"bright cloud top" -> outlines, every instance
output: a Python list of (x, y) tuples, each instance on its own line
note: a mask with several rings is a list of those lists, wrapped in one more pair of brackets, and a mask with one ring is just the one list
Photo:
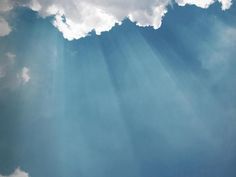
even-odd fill
[[(69, 0), (8, 0), (8, 1), (2, 0), (6, 3), (1, 6), (4, 7), (0, 11), (6, 11), (10, 9), (15, 6), (26, 6), (39, 13), (43, 17), (54, 16), (53, 24), (58, 30), (62, 32), (64, 37), (69, 40), (78, 39), (87, 36), (90, 32), (94, 31), (98, 35), (105, 31), (108, 31), (117, 24), (121, 24), (123, 19), (127, 18), (134, 22), (139, 26), (145, 27), (146, 26), (151, 26), (155, 29), (158, 29), (161, 25), (163, 16), (167, 13), (167, 8), (169, 4), (173, 3), (173, 0), (146, 0), (144, 1), (136, 0)], [(217, 0), (176, 0), (175, 1), (179, 6), (191, 5), (195, 5), (202, 8), (207, 8)], [(232, 3), (232, 0), (218, 0), (218, 1), (222, 6), (222, 10), (229, 9)], [(7, 32), (3, 33), (6, 34)]]
[[(179, 4), (177, 5), (184, 6), (187, 4), (191, 5), (195, 5), (202, 8), (207, 8), (215, 2), (215, 0), (177, 0), (175, 1)], [(222, 10), (226, 10), (229, 9), (232, 4), (232, 0), (218, 0), (218, 2), (220, 2), (222, 6), (221, 5)]]
[(15, 169), (15, 170), (12, 174), (5, 176), (4, 176), (0, 174), (0, 177), (30, 177), (29, 174), (23, 171), (19, 168)]

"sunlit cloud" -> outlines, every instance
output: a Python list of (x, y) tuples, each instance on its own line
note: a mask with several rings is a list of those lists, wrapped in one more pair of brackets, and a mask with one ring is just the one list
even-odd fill
[[(169, 5), (174, 3), (170, 0), (152, 0), (144, 1), (134, 0), (130, 1), (120, 0), (121, 1), (113, 0), (70, 0), (66, 1), (62, 0), (51, 0), (47, 1), (43, 0), (29, 0), (27, 1), (23, 0), (17, 1), (13, 0), (9, 1), (4, 0), (0, 5), (2, 5), (0, 11), (4, 12), (10, 10), (16, 6), (21, 6), (28, 7), (39, 13), (41, 17), (45, 17), (54, 16), (53, 24), (63, 35), (67, 40), (79, 39), (88, 36), (93, 30), (98, 35), (105, 31), (109, 31), (117, 24), (122, 24), (122, 21), (127, 18), (139, 26), (143, 27), (150, 26), (156, 29), (160, 28), (162, 23), (163, 18), (167, 12)], [(208, 8), (212, 4), (216, 2), (215, 0), (175, 0), (176, 3), (181, 6), (190, 5), (195, 5), (202, 8)], [(10, 33), (10, 28), (7, 22), (2, 18), (0, 22), (2, 21), (2, 28), (0, 32), (0, 36), (4, 36)], [(217, 0), (222, 6), (222, 10), (229, 9), (232, 4), (232, 0)]]
[[(215, 3), (215, 0), (177, 0), (175, 1), (179, 4), (177, 5), (184, 6), (188, 4), (191, 5), (195, 5), (202, 8), (208, 8), (211, 4)], [(222, 7), (221, 5), (222, 10), (226, 10), (229, 9), (232, 4), (232, 0), (217, 0), (221, 3)]]
[[(90, 0), (71, 0), (67, 1), (57, 0), (51, 0), (46, 2), (39, 0), (35, 0), (28, 6), (31, 8), (39, 12), (43, 17), (50, 16), (55, 16), (53, 24), (57, 28), (62, 32), (64, 37), (69, 40), (78, 39), (87, 36), (91, 31), (95, 31), (98, 35), (105, 31), (108, 31), (117, 24), (121, 24), (126, 17), (139, 26), (143, 27), (150, 26), (156, 29), (160, 28), (162, 23), (162, 19), (167, 12), (168, 6), (173, 2), (169, 0), (149, 0), (144, 2), (136, 0), (128, 1), (124, 1), (108, 0), (104, 1)], [(210, 0), (205, 1), (201, 0), (176, 0), (176, 3), (181, 6), (184, 6), (188, 4), (197, 6), (203, 8), (207, 8), (216, 1)], [(231, 0), (218, 0), (222, 5), (222, 9), (225, 10), (229, 8), (232, 4)]]

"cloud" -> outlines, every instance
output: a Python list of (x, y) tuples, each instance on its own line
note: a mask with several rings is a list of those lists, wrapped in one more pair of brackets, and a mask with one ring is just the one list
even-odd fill
[(30, 177), (29, 174), (23, 171), (19, 168), (15, 169), (15, 170), (12, 174), (8, 175), (5, 176), (0, 174), (0, 177)]
[(29, 82), (30, 80), (31, 79), (29, 74), (30, 72), (29, 68), (25, 67), (24, 66), (22, 70), (17, 76), (19, 79), (21, 83), (25, 84)]
[(1, 0), (0, 3), (0, 37), (6, 36), (12, 31), (11, 28), (8, 23), (2, 15), (6, 13), (12, 9), (13, 7), (13, 3), (9, 0)]
[[(69, 0), (65, 1), (63, 0), (33, 0), (29, 6), (31, 8), (37, 11), (44, 17), (51, 16), (55, 16), (53, 23), (55, 27), (56, 27), (62, 32), (64, 37), (69, 40), (78, 39), (86, 36), (92, 31), (99, 35), (101, 32), (108, 31), (116, 24), (121, 24), (123, 19), (128, 18), (139, 26), (145, 27), (146, 26), (151, 26), (155, 29), (158, 29), (161, 25), (162, 19), (167, 11), (168, 5), (173, 2), (170, 0), (146, 0), (144, 1), (136, 0)], [(187, 4), (194, 5), (203, 8), (207, 8), (216, 1), (214, 0), (176, 0), (176, 4), (183, 6)], [(218, 0), (222, 5), (222, 9), (225, 10), (229, 8), (232, 4), (231, 0)]]
[(28, 6), (28, 4), (29, 4), (31, 0), (0, 0), (0, 37), (7, 36), (12, 30), (10, 26), (4, 17), (7, 16), (12, 9), (17, 6)]
[(11, 29), (8, 23), (5, 19), (0, 16), (0, 37), (2, 37), (8, 35), (11, 31)]
[(219, 1), (222, 5), (222, 10), (226, 10), (230, 8), (232, 4), (232, 0), (219, 0)]
[[(53, 24), (63, 35), (66, 39), (70, 40), (83, 38), (93, 31), (98, 35), (103, 32), (108, 31), (117, 24), (121, 24), (124, 19), (127, 18), (134, 22), (139, 26), (145, 27), (150, 26), (157, 30), (162, 25), (162, 19), (167, 12), (168, 5), (174, 2), (181, 6), (190, 5), (195, 5), (202, 8), (207, 8), (217, 0), (147, 0), (143, 1), (139, 0), (65, 0), (3, 0), (2, 11), (8, 9), (8, 10), (15, 6), (26, 6), (37, 12), (44, 18), (50, 16), (54, 16)], [(232, 0), (218, 0), (218, 2), (222, 4), (222, 10), (229, 9), (232, 3)]]
[(11, 10), (13, 8), (12, 3), (8, 0), (1, 0), (0, 3), (0, 12), (5, 12)]
[[(196, 7), (207, 8), (215, 2), (215, 0), (176, 0), (177, 4), (181, 6), (184, 6), (188, 4), (191, 5), (195, 5), (198, 6)], [(222, 5), (221, 8), (223, 9), (221, 10), (225, 10), (229, 9), (232, 4), (232, 0), (218, 0), (218, 3), (219, 1)]]

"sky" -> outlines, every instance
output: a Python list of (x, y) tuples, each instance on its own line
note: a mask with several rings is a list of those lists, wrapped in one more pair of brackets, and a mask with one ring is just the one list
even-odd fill
[(198, 0), (149, 0), (145, 1), (101, 0), (0, 0), (0, 177), (223, 177), (236, 177), (236, 171), (236, 91), (236, 2), (228, 0)]

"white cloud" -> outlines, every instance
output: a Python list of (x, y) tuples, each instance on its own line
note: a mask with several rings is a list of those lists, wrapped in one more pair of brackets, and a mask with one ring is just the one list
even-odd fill
[[(179, 4), (177, 5), (184, 6), (188, 4), (191, 5), (195, 5), (202, 8), (207, 8), (217, 0), (177, 0), (175, 1)], [(224, 10), (229, 9), (232, 4), (232, 0), (218, 0), (218, 3), (219, 1), (222, 5), (222, 10)]]
[(8, 10), (15, 6), (27, 6), (33, 10), (38, 12), (43, 17), (54, 16), (53, 24), (58, 30), (62, 32), (64, 37), (69, 40), (78, 39), (87, 36), (91, 31), (95, 31), (98, 35), (105, 31), (109, 31), (116, 24), (121, 24), (124, 19), (127, 18), (134, 22), (139, 26), (151, 26), (155, 29), (158, 29), (161, 25), (162, 19), (167, 11), (168, 5), (174, 2), (181, 6), (188, 5), (195, 5), (202, 8), (208, 8), (212, 4), (217, 1), (222, 4), (222, 10), (229, 9), (232, 3), (232, 0), (144, 0), (76, 0), (3, 0), (1, 11)]
[(191, 5), (196, 5), (198, 7), (204, 8), (208, 8), (210, 5), (214, 3), (214, 0), (177, 0), (175, 1), (179, 4), (177, 5), (184, 6), (188, 4)]
[(25, 84), (29, 82), (30, 80), (31, 79), (29, 73), (30, 75), (30, 71), (29, 68), (25, 67), (24, 66), (22, 70), (17, 76), (18, 78), (22, 84)]
[(4, 176), (0, 174), (0, 177), (30, 177), (29, 174), (23, 171), (19, 168), (15, 169), (15, 170), (12, 174)]
[(11, 29), (8, 23), (5, 19), (0, 16), (0, 37), (8, 35), (11, 31)]
[(70, 0), (66, 1), (60, 0), (52, 0), (48, 1), (42, 0), (34, 0), (40, 9), (38, 10), (40, 14), (44, 17), (54, 15), (55, 17), (53, 24), (62, 32), (64, 37), (69, 40), (78, 39), (87, 36), (91, 31), (95, 31), (98, 35), (105, 31), (109, 31), (116, 24), (121, 24), (123, 19), (128, 18), (132, 21), (137, 23), (138, 26), (152, 26), (156, 29), (160, 27), (162, 18), (167, 11), (167, 6), (170, 2), (170, 0), (148, 0), (144, 1), (132, 0), (127, 1), (121, 0)]
[[(139, 26), (151, 26), (157, 29), (161, 26), (162, 19), (165, 14), (167, 10), (168, 5), (173, 1), (169, 0), (147, 0), (143, 1), (137, 0), (66, 0), (68, 1), (60, 0), (33, 0), (29, 6), (33, 9), (37, 11), (44, 17), (51, 16), (55, 16), (53, 24), (62, 32), (64, 37), (69, 40), (78, 39), (87, 36), (90, 32), (94, 30), (98, 35), (105, 31), (109, 31), (116, 23), (121, 24), (123, 19), (128, 18)], [(183, 6), (187, 4), (194, 5), (203, 8), (207, 8), (216, 1), (214, 0), (176, 0), (177, 4)], [(229, 8), (232, 4), (231, 0), (218, 0), (222, 5), (222, 9), (225, 10)]]
[(232, 4), (232, 0), (218, 0), (222, 5), (222, 10), (226, 10), (230, 8)]

